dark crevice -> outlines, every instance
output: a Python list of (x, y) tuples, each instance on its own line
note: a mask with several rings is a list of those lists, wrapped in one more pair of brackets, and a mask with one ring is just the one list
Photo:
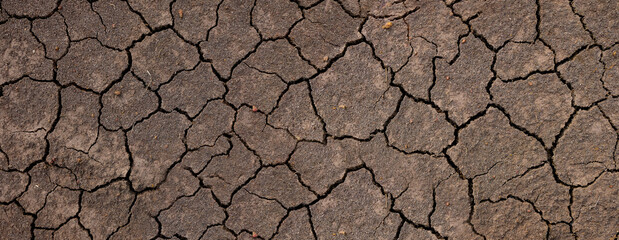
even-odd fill
[(311, 229), (311, 231), (315, 240), (317, 240), (318, 239), (314, 224), (312, 220), (312, 216), (310, 207), (308, 206), (304, 207), (306, 208), (308, 215), (308, 219)]
[(593, 41), (593, 42), (597, 44), (598, 42), (591, 31), (587, 28), (587, 26), (584, 21), (584, 15), (578, 13), (575, 7), (574, 8), (573, 0), (569, 0), (569, 5), (573, 13), (578, 16), (580, 22), (583, 28), (589, 35), (589, 36)]
[[(202, 53), (207, 50), (200, 48), (201, 43), (209, 40), (211, 30), (218, 26), (220, 19), (219, 9), (225, 0), (220, 0), (217, 5), (215, 25), (207, 30), (206, 39), (195, 43), (188, 41), (174, 28), (174, 15), (172, 11), (175, 1), (170, 1), (169, 10), (172, 17), (172, 24), (152, 28), (141, 13), (137, 11), (127, 2), (130, 11), (137, 15), (149, 31), (131, 42), (130, 46), (124, 49), (119, 49), (104, 45), (97, 37), (70, 40), (66, 50), (60, 58), (52, 59), (47, 56), (50, 50), (33, 31), (33, 20), (38, 19), (47, 19), (57, 12), (62, 1), (58, 0), (54, 11), (44, 17), (34, 17), (9, 15), (10, 18), (24, 18), (30, 20), (30, 32), (45, 51), (45, 58), (54, 62), (52, 82), (58, 87), (58, 107), (55, 118), (49, 129), (37, 129), (45, 131), (45, 150), (42, 158), (34, 161), (22, 171), (7, 168), (7, 171), (28, 172), (38, 164), (49, 159), (50, 143), (49, 137), (60, 120), (62, 109), (61, 90), (70, 87), (98, 95), (98, 130), (122, 131), (124, 136), (124, 151), (128, 154), (129, 168), (124, 176), (114, 178), (90, 190), (76, 189), (80, 191), (78, 212), (63, 223), (56, 230), (63, 226), (73, 219), (77, 219), (80, 228), (86, 231), (92, 240), (93, 236), (90, 230), (84, 227), (79, 218), (82, 208), (82, 198), (84, 193), (97, 191), (119, 181), (127, 181), (134, 198), (129, 209), (129, 218), (114, 230), (110, 236), (129, 224), (138, 195), (144, 192), (157, 190), (167, 180), (171, 169), (182, 162), (187, 153), (199, 150), (203, 147), (215, 147), (206, 144), (190, 150), (186, 140), (188, 130), (192, 125), (185, 129), (183, 138), (184, 152), (166, 169), (165, 176), (157, 185), (138, 192), (133, 188), (130, 178), (135, 165), (128, 137), (134, 126), (143, 122), (158, 112), (167, 113), (177, 112), (192, 122), (202, 112), (211, 101), (221, 100), (236, 111), (233, 124), (236, 124), (239, 107), (249, 106), (243, 103), (237, 108), (227, 101), (225, 97), (229, 91), (227, 83), (232, 77), (232, 73), (238, 65), (242, 63), (262, 73), (275, 75), (287, 85), (286, 89), (279, 94), (275, 107), (268, 112), (265, 125), (286, 131), (290, 136), (294, 136), (289, 129), (273, 127), (267, 119), (280, 105), (283, 97), (294, 84), (307, 84), (312, 110), (322, 124), (322, 137), (320, 143), (325, 144), (332, 139), (351, 139), (361, 142), (368, 142), (379, 134), (385, 135), (385, 145), (403, 154), (421, 154), (439, 158), (444, 157), (447, 162), (461, 178), (468, 181), (468, 193), (470, 208), (467, 224), (471, 226), (474, 233), (484, 238), (475, 228), (471, 222), (476, 202), (498, 202), (511, 199), (530, 204), (536, 212), (542, 217), (541, 211), (536, 208), (533, 201), (510, 195), (496, 201), (487, 199), (475, 201), (473, 189), (473, 178), (466, 178), (447, 152), (459, 143), (459, 133), (473, 121), (484, 116), (490, 107), (500, 110), (507, 118), (511, 127), (537, 140), (547, 151), (547, 161), (552, 170), (553, 177), (557, 183), (570, 187), (570, 198), (569, 209), (571, 222), (562, 222), (569, 225), (570, 231), (574, 233), (573, 222), (579, 216), (573, 216), (574, 189), (590, 186), (605, 172), (617, 172), (617, 169), (609, 169), (601, 173), (589, 184), (582, 186), (570, 185), (559, 178), (553, 159), (556, 146), (579, 111), (591, 109), (610, 96), (610, 91), (602, 81), (605, 90), (609, 93), (606, 98), (584, 107), (575, 106), (572, 92), (572, 103), (573, 111), (554, 139), (553, 143), (544, 143), (540, 137), (512, 121), (510, 116), (503, 106), (493, 103), (488, 104), (483, 111), (476, 113), (460, 126), (449, 117), (450, 113), (441, 109), (431, 99), (431, 93), (436, 83), (437, 59), (444, 59), (438, 56), (432, 58), (433, 81), (427, 92), (428, 99), (415, 97), (405, 91), (402, 85), (393, 83), (396, 74), (408, 63), (413, 55), (414, 49), (409, 54), (404, 65), (392, 72), (376, 54), (374, 44), (362, 36), (343, 45), (343, 50), (328, 60), (325, 67), (319, 68), (303, 55), (301, 49), (290, 36), (293, 29), (306, 20), (304, 11), (322, 3), (324, 1), (317, 1), (309, 6), (302, 7), (298, 0), (290, 0), (297, 4), (303, 16), (296, 20), (282, 37), (266, 38), (254, 24), (253, 17), (256, 1), (254, 1), (250, 13), (250, 24), (260, 36), (260, 41), (246, 54), (232, 65), (229, 76), (224, 78), (211, 63), (212, 70), (219, 80), (224, 83), (225, 91), (221, 97), (207, 100), (195, 116), (191, 116), (184, 110), (176, 108), (169, 111), (162, 109), (162, 98), (158, 92), (161, 87), (173, 81), (176, 75), (182, 72), (195, 70), (199, 63), (189, 69), (183, 69), (175, 72), (168, 80), (149, 90), (154, 92), (158, 99), (157, 109), (127, 128), (108, 129), (100, 122), (103, 104), (102, 96), (129, 74), (135, 75), (131, 70), (133, 65), (131, 51), (135, 45), (153, 34), (170, 29), (182, 40), (196, 48), (202, 62), (212, 63), (212, 59), (205, 59)], [(372, 49), (372, 56), (387, 73), (389, 84), (387, 91), (393, 87), (402, 92), (393, 112), (382, 125), (381, 129), (375, 129), (367, 138), (363, 139), (348, 135), (334, 136), (328, 133), (325, 119), (320, 115), (314, 99), (315, 94), (312, 90), (312, 80), (329, 70), (340, 58), (344, 57), (349, 47), (365, 43)], [(364, 169), (371, 174), (374, 186), (380, 189), (382, 194), (388, 196), (390, 212), (399, 215), (401, 219), (395, 237), (399, 237), (405, 223), (430, 232), (437, 238), (446, 239), (432, 225), (431, 221), (437, 205), (437, 189), (442, 181), (432, 188), (433, 199), (427, 225), (419, 224), (407, 219), (402, 211), (393, 209), (394, 202), (399, 196), (392, 196), (378, 183), (373, 169), (368, 167), (365, 163), (345, 169), (343, 177), (329, 185), (325, 193), (320, 194), (313, 190), (309, 184), (303, 181), (301, 174), (295, 170), (290, 161), (301, 142), (318, 142), (314, 140), (297, 139), (294, 149), (289, 154), (285, 162), (276, 164), (265, 164), (255, 149), (250, 148), (246, 141), (233, 131), (217, 137), (216, 142), (222, 137), (229, 143), (228, 149), (223, 153), (216, 154), (204, 160), (205, 166), (196, 172), (186, 169), (199, 180), (201, 186), (191, 195), (177, 197), (169, 206), (160, 210), (154, 218), (158, 225), (157, 236), (162, 238), (175, 237), (182, 239), (187, 238), (179, 234), (168, 236), (162, 236), (162, 223), (157, 219), (161, 212), (170, 208), (181, 198), (194, 196), (202, 188), (213, 188), (205, 185), (199, 175), (206, 169), (213, 158), (221, 156), (228, 156), (233, 146), (231, 139), (235, 134), (243, 146), (259, 159), (260, 165), (247, 179), (232, 190), (229, 203), (224, 203), (211, 191), (212, 196), (219, 206), (224, 209), (225, 219), (220, 223), (207, 227), (202, 233), (202, 237), (210, 227), (222, 226), (236, 236), (242, 233), (252, 233), (245, 228), (236, 234), (225, 226), (228, 216), (227, 208), (232, 204), (232, 199), (238, 191), (244, 190), (262, 199), (274, 201), (287, 210), (286, 215), (279, 220), (274, 236), (278, 234), (283, 223), (294, 210), (307, 209), (308, 219), (314, 239), (318, 239), (314, 224), (315, 217), (312, 217), (311, 206), (325, 198), (336, 188), (345, 181), (349, 173)], [(410, 100), (430, 106), (439, 113), (444, 114), (444, 119), (454, 127), (454, 139), (438, 153), (420, 150), (406, 151), (390, 145), (386, 132), (387, 127), (399, 112), (403, 101)], [(123, 69), (120, 78), (115, 79), (100, 92), (83, 87), (75, 83), (61, 84), (57, 79), (57, 64), (68, 52), (72, 44), (89, 39), (95, 40), (105, 48), (127, 53), (128, 59), (127, 67)], [(277, 73), (266, 72), (248, 65), (244, 61), (255, 52), (263, 42), (284, 39), (296, 49), (299, 57), (315, 69), (316, 73), (309, 77), (287, 82)], [(245, 188), (257, 175), (264, 168), (284, 165), (297, 176), (297, 182), (317, 197), (310, 203), (287, 208), (277, 199), (270, 199), (250, 192)], [(543, 71), (537, 70), (526, 74), (526, 76), (512, 79), (499, 79), (495, 70), (496, 54), (507, 42), (495, 48), (480, 34), (473, 29), (470, 21), (479, 17), (478, 13), (467, 19), (455, 13), (453, 5), (461, 1), (457, 0), (450, 4), (445, 3), (455, 15), (469, 28), (466, 34), (458, 36), (458, 52), (447, 64), (453, 65), (461, 56), (460, 43), (464, 38), (471, 35), (483, 42), (486, 48), (494, 52), (491, 68), (494, 77), (486, 84), (486, 91), (492, 101), (493, 97), (490, 91), (495, 80), (510, 82), (524, 80), (536, 74), (556, 74), (563, 83), (572, 91), (572, 86), (557, 72), (557, 67), (575, 59), (578, 54), (590, 48), (606, 49), (597, 44), (580, 47), (566, 59), (558, 60), (554, 51), (540, 36), (540, 0), (536, 0), (536, 39), (552, 50), (556, 63), (553, 70)], [(34, 226), (37, 217), (36, 213), (26, 213), (17, 199), (31, 188), (32, 177), (28, 173), (28, 183), (24, 191), (15, 199), (0, 205), (16, 204), (24, 214), (33, 218), (30, 228), (31, 239), (33, 238), (35, 229), (48, 229)], [(361, 33), (368, 17), (395, 20), (404, 18), (416, 12), (420, 7), (406, 10), (403, 14), (379, 16), (369, 15), (364, 17), (357, 31)], [(570, 0), (571, 11), (578, 16), (583, 27), (595, 42), (593, 34), (584, 23), (584, 17), (578, 13)], [(511, 177), (504, 184), (510, 180), (525, 176), (528, 172), (545, 166), (546, 162), (527, 168), (525, 172)], [(351, 17), (358, 19), (363, 13), (355, 14), (345, 8), (342, 1), (336, 0), (337, 4)], [(3, 96), (2, 88), (30, 76), (25, 75), (0, 85), (0, 97)], [(100, 14), (95, 11), (91, 0), (89, 9), (96, 13), (103, 27), (107, 28)], [(54, 164), (51, 158), (51, 166), (69, 170), (77, 183), (78, 178), (70, 169)], [(68, 25), (62, 14), (66, 35), (69, 39)], [(37, 212), (43, 209), (52, 190), (47, 193), (44, 205)], [(602, 110), (603, 115), (610, 123), (610, 116)], [(0, 153), (9, 161), (8, 155), (0, 149)], [(549, 228), (553, 224), (542, 218)], [(135, 76), (140, 81), (146, 86), (146, 81)], [(435, 46), (435, 44), (420, 36), (414, 36), (422, 38)], [(410, 38), (414, 35), (409, 32), (406, 36)], [(616, 145), (612, 155), (616, 157)], [(612, 129), (618, 130), (611, 122)], [(97, 138), (90, 147), (98, 141), (99, 133)], [(76, 150), (85, 154), (89, 152)], [(606, 70), (605, 63), (600, 60)], [(548, 230), (546, 238), (550, 235)]]

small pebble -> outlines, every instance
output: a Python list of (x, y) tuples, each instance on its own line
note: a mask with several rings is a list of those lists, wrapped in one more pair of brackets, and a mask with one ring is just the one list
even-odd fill
[(445, 205), (448, 206), (451, 204), (448, 202), (446, 202)]
[(253, 112), (257, 112), (258, 110), (259, 109), (255, 106), (252, 106), (252, 110)]
[(329, 60), (329, 58), (330, 57), (326, 56), (323, 58), (323, 62), (324, 60), (325, 62)]
[(529, 86), (532, 86), (533, 84), (530, 80), (528, 83)]
[(178, 12), (180, 18), (183, 18), (183, 10), (181, 9), (179, 9)]
[(388, 22), (386, 23), (381, 27), (384, 29), (390, 29), (388, 28), (392, 27), (393, 23), (392, 22)]
[(255, 232), (252, 232), (252, 236), (253, 238), (257, 238), (258, 236), (259, 235)]
[(448, 76), (446, 76), (446, 80), (450, 80), (450, 77)]
[(121, 92), (117, 90), (113, 92), (115, 93), (114, 94), (118, 96), (122, 93)]
[(466, 39), (462, 39), (462, 41), (460, 42), (465, 43), (466, 41)]

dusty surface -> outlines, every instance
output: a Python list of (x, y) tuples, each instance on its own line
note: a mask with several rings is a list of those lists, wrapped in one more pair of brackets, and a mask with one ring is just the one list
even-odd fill
[(619, 4), (614, 0), (127, 0), (0, 0), (0, 239), (518, 239), (618, 239), (619, 235)]

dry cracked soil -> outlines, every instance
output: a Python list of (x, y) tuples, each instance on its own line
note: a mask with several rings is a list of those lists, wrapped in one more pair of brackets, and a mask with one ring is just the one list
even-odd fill
[(613, 0), (109, 0), (0, 0), (0, 239), (519, 239), (616, 239), (619, 235), (619, 58), (619, 2)]

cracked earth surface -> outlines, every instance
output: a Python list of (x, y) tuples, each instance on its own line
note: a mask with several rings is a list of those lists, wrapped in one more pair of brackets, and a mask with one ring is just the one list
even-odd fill
[(562, 239), (619, 239), (619, 35), (619, 2), (612, 0), (101, 0), (0, 0), (0, 239)]

